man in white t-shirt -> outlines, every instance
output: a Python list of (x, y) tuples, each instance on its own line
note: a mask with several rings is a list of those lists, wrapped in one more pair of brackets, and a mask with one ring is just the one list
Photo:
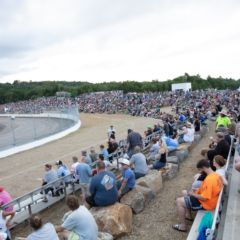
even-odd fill
[(191, 123), (189, 122), (187, 122), (186, 127), (183, 127), (183, 129), (179, 136), (178, 141), (179, 144), (184, 143), (190, 143), (194, 141), (194, 135), (195, 131)]
[(96, 240), (98, 236), (98, 228), (95, 220), (90, 211), (84, 206), (80, 206), (79, 203), (77, 196), (69, 195), (67, 198), (66, 202), (71, 211), (70, 213), (65, 219), (62, 225), (60, 226), (56, 226), (55, 228), (57, 232), (59, 235), (60, 239), (68, 238), (71, 234), (76, 234), (80, 239), (89, 240)]

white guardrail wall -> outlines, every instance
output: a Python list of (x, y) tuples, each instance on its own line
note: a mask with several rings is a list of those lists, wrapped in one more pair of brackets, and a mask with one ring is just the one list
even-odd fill
[(31, 118), (48, 118), (67, 119), (72, 120), (75, 124), (71, 127), (62, 131), (59, 132), (48, 136), (41, 139), (35, 140), (29, 143), (24, 144), (17, 146), (12, 146), (11, 148), (1, 151), (0, 152), (0, 158), (2, 158), (24, 151), (43, 145), (50, 142), (61, 138), (79, 129), (81, 125), (81, 120), (80, 122), (79, 114), (77, 115), (68, 114), (64, 113), (43, 113), (39, 114), (0, 114), (0, 117), (8, 117)]

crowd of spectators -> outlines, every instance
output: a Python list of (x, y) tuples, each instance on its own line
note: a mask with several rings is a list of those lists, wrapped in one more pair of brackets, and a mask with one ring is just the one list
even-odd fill
[[(202, 151), (203, 159), (196, 164), (200, 174), (195, 179), (190, 191), (183, 191), (183, 196), (177, 199), (177, 207), (180, 223), (173, 226), (175, 230), (186, 231), (186, 219), (191, 219), (190, 210), (196, 210), (200, 209), (213, 210), (216, 206), (218, 196), (223, 184), (227, 184), (225, 173), (223, 169), (227, 158), (230, 146), (229, 141), (229, 132), (235, 132), (236, 125), (230, 115), (238, 111), (239, 93), (227, 91), (218, 92), (214, 91), (199, 91), (184, 93), (145, 93), (141, 94), (133, 93), (124, 94), (120, 91), (84, 94), (73, 99), (51, 97), (17, 103), (7, 104), (0, 106), (0, 112), (41, 112), (49, 106), (56, 106), (61, 108), (78, 105), (80, 111), (93, 113), (97, 112), (104, 113), (126, 112), (132, 115), (154, 117), (158, 119), (154, 126), (148, 126), (145, 132), (145, 139), (155, 132), (160, 132), (159, 136), (152, 139), (149, 158), (141, 152), (145, 145), (142, 135), (132, 129), (128, 129), (126, 146), (124, 146), (125, 156), (119, 160), (121, 170), (117, 176), (111, 172), (112, 162), (111, 154), (119, 148), (115, 138), (116, 130), (112, 125), (107, 131), (108, 139), (108, 147), (101, 145), (98, 153), (92, 146), (90, 152), (82, 151), (80, 162), (74, 155), (70, 169), (61, 161), (56, 161), (56, 170), (49, 164), (44, 165), (45, 173), (43, 179), (43, 186), (61, 177), (65, 177), (72, 173), (74, 177), (65, 178), (65, 184), (69, 184), (72, 180), (81, 185), (83, 201), (87, 207), (111, 205), (118, 201), (123, 195), (135, 188), (136, 179), (143, 177), (148, 173), (150, 168), (159, 170), (165, 167), (168, 152), (173, 151), (178, 148), (179, 144), (193, 142), (195, 133), (199, 132), (202, 126), (206, 124), (206, 119), (216, 120), (216, 138), (212, 139), (208, 149)], [(52, 232), (52, 239), (64, 239), (74, 232), (78, 237), (89, 236), (82, 239), (96, 239), (97, 233), (96, 223), (90, 212), (82, 205), (80, 206), (75, 196), (68, 196), (67, 204), (71, 211), (64, 219), (63, 224), (54, 228), (51, 224), (42, 224), (40, 216), (34, 216), (30, 222), (34, 232), (25, 239), (31, 240), (36, 239), (35, 235)], [(50, 192), (53, 197), (61, 194), (61, 185), (54, 185), (44, 190), (46, 197)], [(174, 104), (173, 113), (162, 113), (160, 108), (164, 105), (172, 105)], [(6, 210), (0, 213), (0, 223), (4, 221), (6, 213), (15, 214)], [(223, 108), (230, 109), (227, 113)], [(5, 222), (6, 229), (9, 222)], [(81, 219), (88, 219), (86, 222)], [(47, 202), (47, 197), (43, 200)]]

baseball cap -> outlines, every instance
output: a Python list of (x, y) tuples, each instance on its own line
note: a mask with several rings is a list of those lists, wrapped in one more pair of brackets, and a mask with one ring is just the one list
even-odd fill
[(119, 158), (119, 163), (126, 165), (130, 166), (128, 165), (130, 165), (130, 161), (128, 159), (122, 158), (120, 160)]

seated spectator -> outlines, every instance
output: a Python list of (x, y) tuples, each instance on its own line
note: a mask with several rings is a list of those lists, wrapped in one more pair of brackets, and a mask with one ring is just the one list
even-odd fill
[[(116, 143), (115, 139), (110, 138), (108, 142), (108, 146), (107, 150), (108, 154), (112, 154), (113, 153), (117, 150), (118, 146), (117, 141)], [(113, 159), (113, 157), (111, 156), (109, 156), (109, 161), (112, 161)]]
[[(12, 201), (12, 198), (8, 192), (4, 190), (4, 189), (1, 185), (0, 188), (0, 206), (4, 205)], [(5, 212), (12, 212), (13, 210), (13, 206), (11, 206), (7, 207), (4, 211)]]
[(163, 136), (162, 139), (165, 144), (166, 144), (168, 151), (169, 152), (176, 150), (179, 146), (178, 141), (175, 139), (169, 137)]
[(215, 131), (218, 132), (223, 133), (224, 137), (224, 138), (228, 143), (230, 147), (231, 144), (231, 137), (228, 131), (229, 130), (222, 126), (218, 126), (220, 127)]
[(43, 225), (41, 217), (38, 215), (33, 215), (30, 219), (30, 225), (33, 231), (27, 238), (22, 238), (20, 239), (33, 240), (59, 240), (58, 236), (54, 227), (51, 223), (47, 223)]
[(150, 153), (149, 160), (155, 161), (156, 160), (155, 157), (158, 153), (160, 148), (158, 140), (155, 138), (153, 138), (152, 141), (152, 146), (151, 146), (149, 151)]
[(97, 164), (97, 175), (94, 176), (91, 181), (89, 189), (91, 195), (86, 198), (86, 200), (87, 204), (91, 207), (96, 206), (106, 206), (114, 204), (118, 199), (118, 191), (116, 185), (116, 180), (115, 176), (112, 172), (108, 171), (105, 170), (105, 165), (103, 161), (99, 161)]
[[(61, 160), (57, 161), (56, 164), (58, 169), (57, 170), (57, 174), (59, 178), (62, 177), (64, 177), (70, 175), (70, 172), (67, 166), (64, 164), (63, 163)], [(65, 178), (65, 183), (68, 184), (70, 183), (72, 179), (71, 180), (71, 176)]]
[(154, 124), (153, 132), (157, 132), (160, 131), (160, 126), (158, 124)]
[[(49, 183), (57, 180), (58, 178), (57, 172), (56, 171), (52, 169), (52, 165), (50, 164), (45, 164), (45, 173), (43, 179), (42, 186), (49, 184)], [(60, 195), (58, 191), (57, 191), (60, 185), (60, 183), (56, 183), (52, 186), (50, 186), (45, 189), (44, 190), (45, 194), (49, 194), (47, 193), (50, 192), (52, 193), (52, 196), (58, 196)], [(44, 201), (47, 202), (47, 198), (45, 197)]]
[(77, 239), (77, 236), (79, 239), (92, 240), (96, 240), (98, 236), (98, 228), (95, 219), (86, 207), (82, 205), (80, 207), (79, 201), (77, 197), (73, 195), (69, 195), (66, 201), (67, 205), (71, 211), (72, 212), (68, 213), (64, 220), (63, 224), (60, 226), (55, 226), (56, 232), (58, 233), (59, 237), (60, 240), (73, 239)]
[(219, 112), (219, 115), (217, 119), (216, 120), (216, 129), (218, 129), (221, 125), (225, 127), (226, 128), (228, 128), (230, 126), (231, 122), (230, 118), (228, 116), (226, 111), (225, 110), (221, 110), (223, 111)]
[(105, 160), (104, 161), (104, 156), (101, 154), (99, 154), (99, 156), (98, 160), (104, 163), (105, 167), (105, 169), (106, 171), (111, 169), (113, 165), (109, 162), (111, 161)]
[(143, 177), (147, 174), (149, 169), (148, 168), (145, 155), (142, 153), (141, 152), (141, 148), (138, 146), (136, 146), (134, 150), (134, 154), (132, 156), (130, 160), (130, 164), (133, 165), (134, 165), (134, 169), (135, 179), (137, 179), (141, 177)]
[(168, 152), (166, 144), (164, 143), (162, 139), (159, 140), (160, 145), (160, 149), (158, 155), (157, 154), (156, 159), (153, 165), (153, 169), (157, 169), (158, 170), (166, 166), (167, 150)]
[(191, 210), (197, 210), (204, 209), (210, 211), (215, 209), (217, 204), (218, 198), (223, 186), (222, 181), (219, 175), (212, 170), (208, 161), (206, 160), (201, 160), (196, 164), (199, 171), (206, 172), (207, 176), (202, 183), (200, 187), (196, 192), (190, 191), (187, 196), (177, 198), (176, 202), (177, 206), (177, 210), (180, 222), (181, 223), (172, 226), (175, 230), (183, 232), (187, 232), (186, 225), (186, 219), (189, 219), (191, 215)]
[(146, 132), (145, 130), (145, 135), (146, 137), (151, 135), (153, 132), (152, 127), (150, 126), (148, 126)]
[(133, 171), (131, 170), (130, 165), (130, 161), (126, 159), (123, 158), (119, 160), (119, 162), (122, 166), (122, 175), (118, 176), (118, 179), (122, 177), (122, 180), (117, 182), (118, 194), (120, 198), (122, 196), (131, 190), (135, 187), (135, 176)]
[(0, 208), (0, 239), (6, 240), (10, 240), (11, 238), (10, 239), (9, 229), (11, 221), (13, 218), (15, 214), (15, 212), (11, 211), (2, 211)]
[(184, 143), (190, 143), (194, 141), (194, 128), (193, 128), (191, 123), (189, 122), (187, 122), (186, 127), (183, 127), (183, 129), (180, 133), (179, 135), (178, 142), (179, 144)]
[(95, 151), (94, 147), (91, 147), (90, 150), (90, 154), (89, 155), (91, 159), (91, 162), (93, 162), (97, 161), (98, 157), (98, 155)]
[(220, 176), (222, 180), (224, 185), (227, 185), (228, 183), (227, 179), (226, 178), (226, 171), (225, 167), (226, 161), (222, 156), (218, 155), (216, 155), (213, 160), (213, 165), (216, 169), (216, 174), (217, 172)]
[(195, 117), (194, 124), (195, 132), (199, 132), (200, 130), (200, 122), (198, 117)]
[(91, 157), (86, 153), (88, 152), (84, 150), (81, 152), (82, 158), (85, 158), (85, 162), (90, 165), (92, 164), (92, 160)]
[(107, 150), (108, 149), (105, 149), (104, 145), (100, 145), (100, 153), (98, 154), (102, 154), (104, 156), (104, 160), (109, 160), (109, 154)]
[(92, 175), (92, 170), (90, 166), (86, 163), (84, 158), (82, 158), (81, 162), (77, 165), (76, 170), (76, 175), (78, 176), (81, 187), (83, 194), (87, 195), (89, 190), (89, 186)]
[(220, 155), (224, 158), (227, 159), (230, 147), (226, 140), (224, 138), (224, 134), (222, 133), (217, 133), (215, 141), (216, 145), (216, 147), (215, 148), (208, 151), (207, 153), (207, 157), (210, 162), (210, 164), (213, 170), (215, 170), (215, 167), (213, 165), (213, 160), (216, 155)]
[(75, 182), (79, 182), (79, 179), (77, 174), (76, 173), (76, 168), (78, 165), (79, 164), (78, 159), (76, 156), (73, 156), (72, 159), (73, 164), (71, 166), (71, 170), (70, 170), (73, 175), (73, 177), (75, 181)]

